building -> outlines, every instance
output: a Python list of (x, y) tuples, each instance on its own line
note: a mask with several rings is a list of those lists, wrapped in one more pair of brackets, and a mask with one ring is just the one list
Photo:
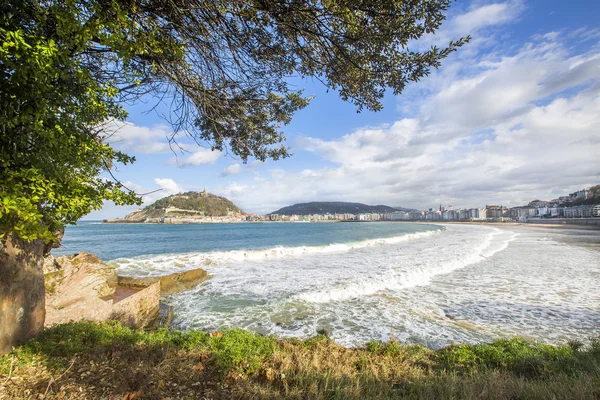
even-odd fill
[(438, 221), (442, 220), (442, 212), (438, 210), (434, 211), (426, 213), (425, 218), (427, 220), (434, 221)]
[(524, 221), (530, 218), (538, 216), (538, 209), (530, 206), (522, 206), (520, 207), (514, 207), (509, 210), (509, 214), (510, 218), (521, 221)]
[(480, 208), (478, 211), (479, 216), (478, 219), (481, 220), (486, 220), (488, 218), (487, 213), (487, 209), (485, 208)]
[(279, 221), (281, 219), (279, 214), (270, 214), (269, 216), (269, 220), (272, 221)]
[(425, 212), (421, 211), (412, 211), (408, 213), (410, 220), (424, 220), (425, 218)]
[(452, 221), (458, 219), (457, 212), (451, 209), (446, 209), (442, 214), (442, 220)]
[(402, 211), (397, 211), (395, 212), (386, 214), (385, 216), (385, 220), (394, 221), (407, 219), (407, 213)]
[(486, 205), (486, 214), (487, 218), (494, 219), (498, 219), (507, 216), (508, 208), (503, 206), (493, 205)]
[(600, 208), (599, 205), (583, 205), (579, 206), (568, 207), (564, 208), (563, 213), (565, 218), (589, 218), (593, 217), (595, 212), (600, 212)]
[(381, 219), (381, 215), (376, 213), (363, 213), (357, 215), (357, 220), (362, 221), (377, 221)]
[(572, 201), (580, 199), (584, 199), (587, 197), (588, 191), (589, 190), (583, 189), (569, 194), (569, 196), (571, 200)]

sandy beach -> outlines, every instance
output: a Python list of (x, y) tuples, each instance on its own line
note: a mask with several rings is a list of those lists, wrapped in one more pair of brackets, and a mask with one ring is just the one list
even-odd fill
[(589, 224), (565, 223), (550, 223), (506, 222), (470, 221), (398, 221), (403, 222), (425, 224), (444, 224), (477, 225), (481, 226), (508, 227), (520, 226), (521, 227), (543, 228), (558, 229), (594, 230), (600, 230), (600, 217), (597, 225)]

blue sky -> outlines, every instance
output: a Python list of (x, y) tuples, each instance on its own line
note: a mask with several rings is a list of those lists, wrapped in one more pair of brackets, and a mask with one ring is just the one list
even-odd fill
[[(357, 113), (354, 106), (339, 99), (337, 94), (310, 80), (293, 82), (316, 98), (283, 129), (294, 157), (276, 162), (249, 162), (245, 165), (233, 156), (195, 147), (176, 157), (165, 142), (172, 131), (159, 114), (169, 112), (166, 104), (149, 111), (156, 104), (152, 98), (128, 108), (129, 118), (112, 137), (112, 145), (138, 158), (136, 164), (119, 167), (115, 176), (140, 193), (163, 189), (144, 198), (146, 205), (164, 196), (182, 191), (206, 189), (210, 192), (228, 197), (247, 212), (266, 213), (289, 204), (306, 201), (353, 201), (425, 209), (440, 204), (467, 207), (496, 203), (519, 206), (535, 198), (551, 199), (573, 190), (600, 182), (600, 1), (585, 0), (569, 2), (555, 0), (459, 1), (453, 5), (441, 30), (411, 45), (416, 49), (447, 44), (449, 40), (470, 34), (473, 38), (471, 42), (445, 60), (442, 67), (420, 82), (408, 86), (400, 96), (389, 94), (384, 98), (384, 111)], [(122, 217), (135, 208), (107, 205), (85, 219)]]

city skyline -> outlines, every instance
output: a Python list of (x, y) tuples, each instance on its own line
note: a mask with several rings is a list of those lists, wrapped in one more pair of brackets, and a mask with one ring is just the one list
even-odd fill
[[(200, 213), (195, 210), (188, 210), (199, 215), (192, 215), (184, 209), (170, 205), (163, 210), (163, 216), (149, 216), (138, 214), (146, 209), (138, 209), (126, 216), (103, 219), (104, 222), (117, 223), (124, 222), (181, 223), (222, 222), (263, 221), (318, 221), (322, 220), (397, 221), (401, 220), (410, 221), (424, 220), (429, 221), (496, 221), (505, 219), (523, 222), (533, 219), (546, 218), (587, 218), (600, 217), (600, 184), (548, 200), (534, 199), (523, 205), (509, 207), (502, 205), (487, 204), (483, 206), (455, 207), (451, 205), (439, 205), (439, 207), (421, 207), (410, 209), (380, 204), (376, 205), (348, 202), (311, 202), (294, 204), (272, 212), (261, 214), (248, 213), (242, 210), (234, 211), (228, 209), (227, 215), (209, 215), (204, 212)], [(187, 199), (190, 192), (171, 195), (175, 197), (180, 196)], [(199, 193), (201, 197), (212, 196), (205, 189)], [(371, 211), (363, 211), (369, 207)], [(307, 213), (302, 211), (313, 210)], [(289, 209), (295, 207), (293, 212)], [(179, 213), (183, 210), (184, 214)]]

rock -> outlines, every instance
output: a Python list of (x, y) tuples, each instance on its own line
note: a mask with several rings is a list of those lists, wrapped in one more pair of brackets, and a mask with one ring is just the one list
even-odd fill
[(125, 325), (130, 327), (141, 328), (153, 325), (159, 315), (160, 303), (160, 283), (157, 282), (115, 303), (112, 309), (111, 319), (115, 319), (120, 321)]
[(322, 335), (326, 337), (329, 337), (330, 332), (326, 329), (318, 329), (317, 332), (318, 335)]
[(119, 287), (116, 273), (114, 268), (105, 264), (95, 255), (83, 252), (77, 254), (59, 257), (48, 257), (44, 265), (46, 292), (46, 326), (80, 320), (100, 321), (115, 319), (130, 327), (141, 328), (153, 323), (158, 315), (160, 300), (160, 284), (148, 285), (142, 288)]
[(58, 257), (50, 257), (45, 261), (46, 309), (47, 313), (45, 326), (72, 321), (82, 320), (101, 321), (110, 318), (112, 311), (112, 302), (106, 302), (103, 298), (114, 294), (117, 284), (116, 274), (113, 268), (106, 265), (95, 254), (83, 253)]
[(160, 282), (160, 289), (161, 295), (169, 295), (193, 288), (210, 278), (210, 275), (204, 270), (200, 268), (191, 270), (175, 273), (166, 276), (158, 277), (140, 278), (121, 276), (118, 277), (118, 284), (127, 287), (141, 288), (146, 287), (153, 283)]
[[(101, 321), (114, 318), (129, 327), (140, 328), (155, 326), (160, 312), (160, 296), (177, 293), (194, 287), (210, 277), (203, 269), (190, 270), (161, 277), (145, 278), (118, 277), (114, 268), (105, 264), (95, 255), (83, 252), (78, 254), (59, 257), (48, 257), (44, 264), (46, 295), (46, 326), (65, 322), (82, 320)], [(171, 315), (164, 315), (163, 324), (169, 324)]]
[(77, 254), (53, 258), (53, 260), (46, 262), (45, 274), (48, 279), (47, 284), (54, 284), (56, 287), (53, 296), (49, 297), (49, 304), (55, 307), (61, 308), (64, 303), (68, 303), (75, 299), (92, 297), (99, 298), (112, 295), (117, 285), (117, 278), (113, 267), (106, 265), (95, 255), (83, 252)]

